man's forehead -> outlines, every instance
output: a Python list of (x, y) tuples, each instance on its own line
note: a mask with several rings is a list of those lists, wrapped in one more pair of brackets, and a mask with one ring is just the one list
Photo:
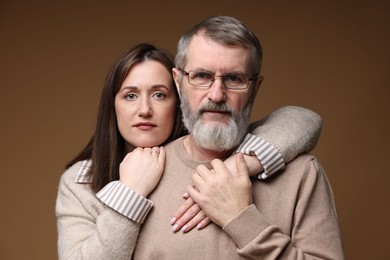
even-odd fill
[(214, 40), (208, 37), (203, 34), (198, 33), (192, 37), (191, 41), (188, 47), (187, 60), (187, 65), (192, 69), (197, 69), (201, 68), (211, 70), (229, 70), (245, 72), (249, 69), (250, 63), (250, 53), (248, 49), (243, 46), (237, 46), (225, 45)]

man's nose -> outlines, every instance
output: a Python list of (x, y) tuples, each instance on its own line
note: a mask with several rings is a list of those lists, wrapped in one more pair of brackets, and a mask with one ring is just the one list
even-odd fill
[(226, 101), (226, 89), (224, 85), (221, 77), (216, 77), (214, 81), (209, 90), (208, 94), (208, 98), (213, 101), (213, 102), (218, 103)]

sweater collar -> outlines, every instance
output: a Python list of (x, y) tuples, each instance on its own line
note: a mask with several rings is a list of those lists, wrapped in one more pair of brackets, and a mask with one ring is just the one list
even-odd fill
[(88, 175), (89, 171), (91, 168), (92, 161), (90, 160), (85, 160), (81, 162), (81, 166), (79, 170), (75, 179), (75, 183), (91, 183), (92, 181), (92, 179), (90, 175)]

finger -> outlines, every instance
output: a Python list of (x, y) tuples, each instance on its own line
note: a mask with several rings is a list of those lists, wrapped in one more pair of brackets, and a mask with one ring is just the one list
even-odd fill
[(198, 167), (197, 165), (196, 172), (196, 173), (192, 176), (197, 175), (203, 180), (206, 182), (209, 180), (211, 172), (210, 171), (207, 167), (203, 165), (199, 165)]
[(206, 216), (201, 217), (201, 215), (197, 216), (201, 211), (200, 207), (196, 204), (194, 204), (186, 211), (182, 217), (177, 220), (172, 229), (175, 232), (181, 230), (185, 232), (187, 230), (191, 229), (199, 223)]
[(200, 193), (199, 192), (193, 185), (188, 185), (187, 187), (187, 191), (192, 199), (196, 202), (199, 200)]
[[(207, 179), (204, 175), (202, 176), (197, 172), (192, 175), (192, 181), (193, 185), (192, 188), (199, 190), (197, 191), (201, 191), (204, 189), (202, 189), (207, 182), (206, 178)], [(189, 193), (192, 198), (193, 198), (190, 192)], [(205, 179), (203, 179), (204, 177)]]
[(148, 155), (152, 154), (152, 148), (143, 148), (144, 153)]
[[(188, 232), (194, 228), (194, 227), (198, 227), (203, 220), (207, 217), (203, 211), (199, 208), (199, 212), (190, 220), (181, 228), (182, 233), (183, 232)], [(197, 205), (196, 203), (194, 206)], [(200, 228), (199, 228), (197, 229), (202, 229)]]
[(240, 152), (236, 158), (236, 165), (237, 171), (239, 176), (249, 176), (249, 170), (244, 158), (243, 154), (241, 153)]
[(154, 158), (158, 158), (159, 157), (159, 153), (160, 153), (158, 148), (152, 148), (151, 151), (151, 156)]
[(211, 165), (212, 165), (216, 173), (220, 173), (228, 171), (227, 170), (227, 169), (225, 165), (222, 160), (217, 159), (215, 159), (211, 161)]
[(159, 154), (160, 150), (160, 147), (152, 147), (151, 150), (152, 148), (152, 152), (154, 152), (158, 154)]
[(188, 199), (190, 197), (188, 193), (189, 192), (185, 192), (182, 196), (184, 199)]
[(159, 150), (159, 156), (158, 158), (160, 163), (164, 166), (165, 164), (165, 160), (166, 156), (165, 149), (162, 147), (160, 147)]
[(197, 229), (200, 229), (198, 230), (205, 228), (211, 221), (207, 216), (197, 225)]
[(177, 220), (181, 218), (195, 203), (192, 198), (188, 198), (190, 199), (185, 200), (179, 207), (174, 214), (174, 216), (171, 221), (171, 225), (175, 224)]

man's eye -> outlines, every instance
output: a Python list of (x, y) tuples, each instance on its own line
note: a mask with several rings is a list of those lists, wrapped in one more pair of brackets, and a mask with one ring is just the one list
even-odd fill
[(244, 80), (241, 75), (235, 74), (226, 74), (228, 75), (224, 75), (224, 77), (225, 81), (226, 81), (234, 83), (242, 83)]
[(134, 94), (130, 93), (128, 94), (126, 94), (125, 97), (126, 100), (134, 100), (138, 97)]
[(213, 75), (211, 73), (203, 72), (196, 72), (193, 77), (194, 79), (209, 80), (213, 78)]

